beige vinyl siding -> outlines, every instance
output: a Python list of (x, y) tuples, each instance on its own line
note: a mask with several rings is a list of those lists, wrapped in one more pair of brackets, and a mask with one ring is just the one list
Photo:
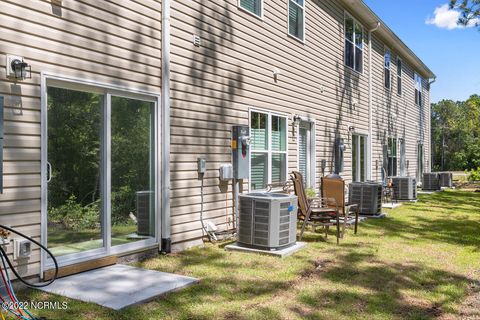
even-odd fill
[[(379, 169), (373, 171), (373, 179), (377, 180), (381, 178), (381, 169), (383, 158), (383, 152), (382, 147), (385, 138), (389, 136), (389, 127), (390, 129), (390, 134), (399, 138), (404, 137), (406, 145), (406, 159), (409, 163), (407, 170), (407, 175), (416, 177), (417, 161), (417, 141), (422, 141), (420, 132), (423, 131), (424, 154), (425, 152), (424, 164), (425, 170), (427, 170), (430, 156), (430, 132), (428, 126), (430, 114), (430, 107), (428, 85), (427, 80), (423, 80), (423, 107), (421, 108), (415, 104), (414, 91), (415, 93), (414, 72), (420, 72), (413, 70), (403, 57), (402, 62), (403, 73), (402, 78), (403, 93), (400, 97), (396, 92), (397, 86), (397, 53), (392, 49), (392, 84), (391, 91), (385, 89), (383, 68), (384, 64), (384, 43), (374, 35), (373, 38), (373, 49), (372, 53), (373, 61), (373, 108), (374, 112), (373, 129), (373, 166), (377, 159), (379, 163)], [(399, 162), (400, 151), (398, 147), (397, 173), (400, 173), (400, 160)]]
[[(237, 1), (212, 2), (180, 0), (172, 3), (172, 153), (171, 157), (172, 197), (172, 237), (174, 248), (179, 249), (197, 242), (202, 234), (199, 218), (200, 202), (200, 184), (196, 171), (196, 158), (201, 155), (207, 156), (207, 171), (205, 183), (205, 219), (212, 220), (222, 228), (232, 227), (232, 201), (231, 186), (219, 185), (218, 168), (220, 164), (231, 162), (230, 134), (231, 126), (240, 124), (248, 125), (249, 107), (288, 115), (288, 164), (289, 172), (297, 167), (297, 138), (293, 136), (291, 121), (293, 114), (316, 119), (316, 142), (317, 186), (319, 185), (321, 160), (326, 158), (328, 165), (327, 172), (331, 171), (333, 160), (333, 145), (336, 131), (347, 140), (348, 126), (352, 125), (364, 132), (368, 132), (368, 50), (365, 28), (364, 74), (359, 74), (344, 66), (343, 58), (344, 44), (344, 9), (335, 1), (307, 2), (305, 45), (287, 36), (287, 1), (276, 0), (266, 3), (263, 21), (237, 9)], [(193, 33), (201, 36), (201, 47), (194, 47), (191, 39)], [(348, 161), (345, 166), (344, 176), (350, 180), (351, 168)], [(272, 72), (275, 67), (281, 72), (276, 83)], [(352, 100), (358, 101), (357, 107), (353, 109)], [(350, 158), (348, 150), (346, 159)]]
[[(5, 96), (5, 122), (4, 179), (5, 191), (0, 196), (0, 224), (9, 224), (20, 231), (33, 236), (38, 240), (40, 236), (40, 183), (40, 160), (41, 156), (40, 143), (40, 94), (41, 72), (104, 83), (158, 94), (161, 90), (161, 2), (157, 0), (142, 0), (134, 1), (124, 0), (106, 1), (84, 0), (63, 0), (60, 9), (53, 6), (51, 1), (41, 0), (33, 1), (11, 0), (0, 0), (0, 22), (0, 35), (0, 96)], [(23, 56), (32, 68), (32, 78), (15, 83), (6, 78), (5, 64), (6, 54)], [(23, 272), (27, 275), (38, 275), (40, 271), (40, 252), (36, 248), (28, 262), (28, 269)], [(13, 250), (10, 245), (7, 251)]]

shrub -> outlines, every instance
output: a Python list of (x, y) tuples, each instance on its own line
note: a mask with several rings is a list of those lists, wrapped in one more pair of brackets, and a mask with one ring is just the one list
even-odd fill
[(480, 167), (476, 168), (478, 169), (473, 169), (469, 171), (467, 169), (466, 172), (468, 175), (469, 182), (470, 181), (480, 181)]
[(313, 198), (317, 196), (316, 193), (315, 189), (310, 187), (305, 190), (307, 198)]
[(100, 215), (99, 200), (85, 206), (83, 206), (77, 202), (75, 195), (71, 195), (66, 201), (65, 204), (55, 208), (50, 208), (49, 213), (49, 220), (54, 223), (63, 225), (67, 229), (75, 230), (92, 229), (100, 227)]

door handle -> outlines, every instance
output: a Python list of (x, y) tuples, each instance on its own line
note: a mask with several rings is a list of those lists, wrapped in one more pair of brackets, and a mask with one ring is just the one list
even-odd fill
[(47, 168), (48, 174), (47, 179), (47, 183), (51, 181), (52, 177), (52, 167), (50, 163), (51, 162), (47, 162)]

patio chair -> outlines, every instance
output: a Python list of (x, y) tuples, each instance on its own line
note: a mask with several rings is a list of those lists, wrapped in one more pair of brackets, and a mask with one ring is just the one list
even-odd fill
[(343, 238), (345, 233), (346, 225), (354, 221), (354, 233), (357, 234), (358, 227), (359, 213), (359, 204), (350, 204), (346, 203), (345, 196), (345, 181), (339, 176), (335, 175), (331, 175), (326, 177), (322, 177), (321, 182), (321, 193), (322, 197), (329, 199), (334, 199), (334, 202), (330, 201), (329, 206), (334, 209), (338, 210), (340, 219), (342, 223), (342, 227), (341, 238)]
[(300, 172), (294, 170), (291, 175), (291, 179), (293, 183), (295, 193), (298, 198), (298, 219), (303, 222), (299, 238), (300, 241), (307, 225), (311, 225), (314, 232), (318, 226), (323, 226), (325, 229), (325, 238), (327, 238), (330, 225), (331, 226), (336, 226), (337, 245), (339, 243), (340, 231), (340, 222), (338, 209), (328, 205), (328, 200), (320, 198), (307, 199), (303, 178)]

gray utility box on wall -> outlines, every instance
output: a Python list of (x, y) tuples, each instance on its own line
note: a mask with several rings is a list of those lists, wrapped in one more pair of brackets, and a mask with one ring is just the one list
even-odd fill
[(238, 236), (238, 243), (246, 246), (268, 250), (285, 248), (296, 243), (297, 205), (297, 197), (293, 195), (269, 193), (251, 193), (249, 194), (241, 194), (240, 197)]
[(441, 189), (440, 184), (439, 174), (437, 173), (424, 173), (423, 176), (423, 181), (422, 188), (423, 190), (432, 191), (436, 191)]
[(445, 187), (452, 188), (453, 186), (453, 176), (452, 172), (439, 172), (440, 187)]
[(382, 201), (382, 184), (374, 182), (354, 182), (349, 185), (349, 204), (358, 204), (359, 208), (359, 213), (366, 215), (377, 215), (381, 213)]
[(393, 200), (416, 200), (417, 198), (416, 179), (413, 177), (392, 177), (393, 193)]
[(232, 139), (231, 143), (233, 159), (233, 175), (234, 179), (249, 179), (249, 157), (250, 147), (249, 126), (232, 126)]

